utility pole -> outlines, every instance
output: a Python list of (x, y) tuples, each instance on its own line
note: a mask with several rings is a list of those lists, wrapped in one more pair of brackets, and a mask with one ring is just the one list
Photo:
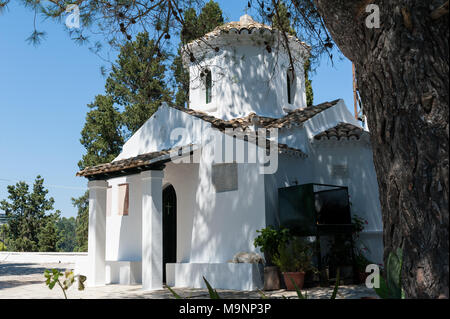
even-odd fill
[(355, 67), (354, 63), (352, 63), (352, 67), (353, 83), (353, 88), (354, 106), (354, 115), (356, 120), (358, 120), (358, 116), (357, 101), (356, 83), (355, 71)]
[(354, 113), (355, 119), (364, 122), (364, 118), (361, 101), (359, 97), (359, 89), (357, 85), (355, 67), (354, 63), (352, 63), (353, 86), (354, 108)]

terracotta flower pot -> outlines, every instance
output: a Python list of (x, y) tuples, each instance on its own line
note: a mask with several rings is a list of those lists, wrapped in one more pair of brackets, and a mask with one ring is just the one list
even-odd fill
[(295, 286), (293, 285), (292, 280), (293, 280), (299, 289), (303, 289), (304, 282), (305, 272), (283, 272), (282, 275), (283, 273), (284, 280), (286, 287), (287, 290), (293, 291), (295, 290)]

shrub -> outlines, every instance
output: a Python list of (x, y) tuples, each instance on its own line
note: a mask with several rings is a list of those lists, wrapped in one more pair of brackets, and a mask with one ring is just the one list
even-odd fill
[(278, 254), (278, 249), (280, 245), (285, 245), (292, 237), (288, 229), (282, 227), (279, 229), (275, 229), (272, 225), (257, 231), (260, 235), (257, 236), (254, 241), (254, 245), (256, 248), (260, 247), (261, 252), (263, 252), (265, 256), (267, 264), (272, 264), (274, 258), (276, 258)]
[(274, 263), (279, 267), (282, 272), (306, 272), (313, 269), (312, 262), (312, 250), (310, 244), (298, 238), (293, 240), (288, 244), (283, 244), (279, 246), (278, 254), (274, 258)]

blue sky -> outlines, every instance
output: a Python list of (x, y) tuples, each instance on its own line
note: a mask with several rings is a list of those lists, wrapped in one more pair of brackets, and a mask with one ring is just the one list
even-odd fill
[[(63, 26), (52, 21), (38, 22), (38, 29), (48, 32), (46, 38), (37, 48), (25, 42), (33, 29), (33, 14), (29, 9), (17, 6), (13, 0), (6, 11), (0, 17), (0, 200), (7, 198), (6, 187), (20, 180), (31, 184), (37, 175), (43, 176), (50, 195), (55, 199), (55, 209), (61, 210), (63, 216), (76, 216), (76, 210), (71, 203), (71, 198), (80, 196), (86, 188), (86, 180), (75, 176), (78, 162), (84, 151), (79, 141), (81, 131), (87, 110), (87, 104), (93, 101), (95, 95), (104, 93), (104, 80), (99, 68), (106, 63), (90, 52), (86, 46), (79, 46), (70, 39)], [(312, 77), (315, 104), (340, 98), (344, 99), (348, 107), (352, 110), (353, 100), (351, 63), (345, 58), (341, 61), (335, 60), (334, 68), (325, 56)], [(227, 21), (237, 21), (244, 12), (246, 1), (234, 0), (230, 1), (219, 1)]]

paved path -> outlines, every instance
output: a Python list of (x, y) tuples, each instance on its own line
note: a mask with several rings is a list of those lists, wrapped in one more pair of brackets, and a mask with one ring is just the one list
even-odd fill
[[(74, 265), (61, 263), (55, 264), (44, 264), (0, 262), (0, 299), (27, 299), (50, 298), (64, 298), (63, 294), (59, 287), (50, 290), (45, 286), (43, 273), (45, 269), (57, 268), (63, 271), (66, 269), (73, 269)], [(67, 293), (69, 298), (74, 299), (139, 299), (146, 298), (150, 299), (173, 298), (172, 294), (166, 289), (149, 292), (142, 291), (140, 285), (109, 285), (102, 287), (89, 287), (82, 291), (78, 291), (76, 287), (71, 287)], [(341, 286), (337, 298), (358, 299), (364, 296), (375, 296), (372, 290), (360, 285), (350, 285), (346, 286)], [(228, 290), (218, 290), (219, 295), (223, 298), (250, 299), (258, 299), (262, 297), (257, 291), (247, 292)], [(209, 298), (208, 294), (206, 289), (198, 289), (176, 288), (175, 291), (183, 297), (198, 299)], [(327, 299), (331, 295), (332, 289), (318, 287), (307, 290), (309, 298), (323, 298)], [(264, 293), (270, 298), (281, 298), (284, 296), (288, 298), (296, 298), (296, 293), (283, 290)]]

